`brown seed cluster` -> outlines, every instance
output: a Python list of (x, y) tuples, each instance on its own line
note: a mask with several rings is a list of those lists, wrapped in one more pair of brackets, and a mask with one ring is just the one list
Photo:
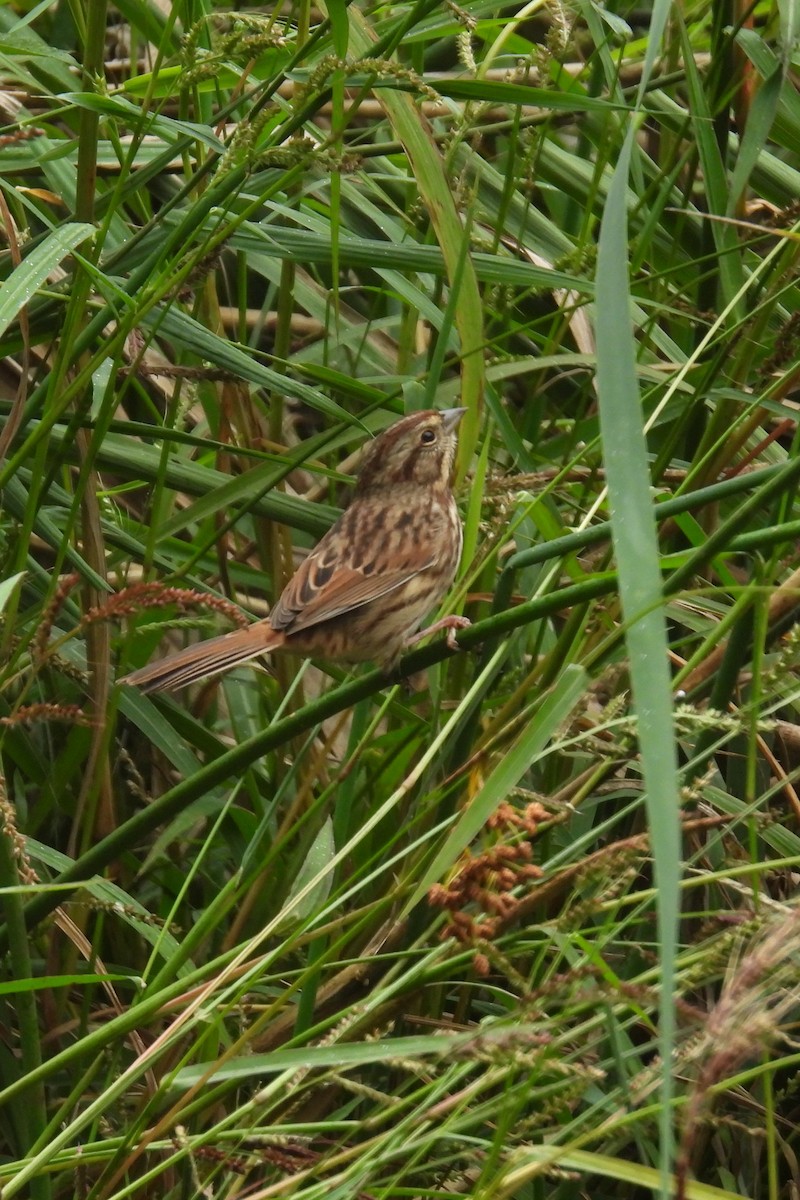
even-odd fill
[(78, 586), (81, 577), (76, 573), (71, 573), (61, 578), (51, 600), (43, 611), (34, 639), (31, 645), (31, 652), (35, 661), (43, 662), (47, 654), (52, 628), (59, 612), (74, 588)]
[(247, 618), (237, 606), (222, 598), (191, 589), (166, 586), (157, 582), (149, 583), (141, 582), (110, 596), (100, 605), (88, 611), (81, 620), (83, 625), (102, 620), (133, 615), (144, 609), (172, 605), (183, 611), (193, 608), (205, 608), (225, 616), (242, 626), (247, 624)]
[(29, 725), (43, 720), (60, 721), (87, 726), (93, 723), (91, 719), (78, 705), (41, 702), (20, 707), (12, 715), (0, 717), (0, 725), (8, 726), (17, 725)]
[[(449, 920), (442, 932), (442, 938), (453, 937), (462, 944), (476, 946), (474, 965), (477, 972), (484, 976), (489, 973), (490, 965), (486, 954), (476, 948), (482, 943), (492, 943), (499, 931), (500, 925), (511, 919), (524, 897), (512, 893), (523, 885), (541, 877), (541, 868), (532, 862), (533, 852), (532, 841), (540, 824), (548, 815), (542, 805), (532, 801), (522, 811), (503, 801), (487, 821), (487, 828), (504, 834), (509, 840), (499, 842), (479, 855), (468, 855), (454, 879), (446, 886), (436, 884), (429, 890), (428, 897), (431, 906), (448, 910)], [(469, 908), (480, 910), (477, 917)], [(520, 841), (520, 832), (528, 835)]]

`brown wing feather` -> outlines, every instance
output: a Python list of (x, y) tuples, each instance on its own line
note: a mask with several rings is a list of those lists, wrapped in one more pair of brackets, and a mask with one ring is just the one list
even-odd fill
[[(405, 543), (402, 558), (392, 570), (381, 569), (383, 563), (392, 561), (385, 553), (385, 534), (376, 526), (373, 538), (363, 536), (370, 531), (363, 526), (370, 520), (367, 506), (356, 503), (351, 506), (301, 565), (287, 585), (269, 617), (269, 622), (274, 630), (295, 633), (351, 611), (391, 593), (418, 574), (434, 565), (436, 558), (429, 546)], [(348, 527), (360, 506), (360, 537), (353, 538)], [(366, 547), (375, 553), (375, 559), (364, 561)]]
[(310, 581), (311, 571), (305, 573), (304, 579), (298, 578), (308, 563), (303, 564), (290, 582), (268, 619), (273, 629), (294, 633), (358, 608), (395, 590), (426, 568), (431, 566), (433, 560), (429, 559), (418, 566), (379, 575), (364, 575), (361, 571), (351, 568), (339, 568), (331, 579), (316, 589)]

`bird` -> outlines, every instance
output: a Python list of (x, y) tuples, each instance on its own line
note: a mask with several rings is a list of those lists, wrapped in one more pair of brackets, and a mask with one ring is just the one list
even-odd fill
[(390, 674), (404, 649), (431, 633), (446, 628), (448, 644), (456, 650), (455, 631), (471, 624), (465, 617), (449, 615), (420, 632), (424, 617), (439, 605), (454, 580), (462, 552), (463, 530), (451, 483), (457, 444), (457, 428), (466, 408), (418, 411), (395, 422), (366, 446), (350, 503), (293, 575), (267, 617), (235, 631), (199, 642), (124, 676), (119, 683), (135, 686), (145, 693), (180, 688), (276, 650), (347, 663), (371, 661)]

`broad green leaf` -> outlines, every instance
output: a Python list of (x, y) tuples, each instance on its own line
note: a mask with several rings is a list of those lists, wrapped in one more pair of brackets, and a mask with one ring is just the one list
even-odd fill
[(18, 588), (25, 576), (25, 572), (19, 572), (1, 581), (0, 582), (0, 613), (4, 611), (11, 597)]
[(0, 285), (0, 336), (17, 317), (21, 308), (28, 304), (51, 272), (79, 245), (96, 232), (94, 226), (86, 223), (67, 223), (47, 234)]

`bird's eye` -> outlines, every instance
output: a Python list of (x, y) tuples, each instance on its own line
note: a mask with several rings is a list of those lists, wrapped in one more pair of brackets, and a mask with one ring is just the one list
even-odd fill
[(427, 428), (421, 432), (420, 441), (424, 444), (431, 445), (436, 439), (436, 434), (434, 430), (429, 428)]

